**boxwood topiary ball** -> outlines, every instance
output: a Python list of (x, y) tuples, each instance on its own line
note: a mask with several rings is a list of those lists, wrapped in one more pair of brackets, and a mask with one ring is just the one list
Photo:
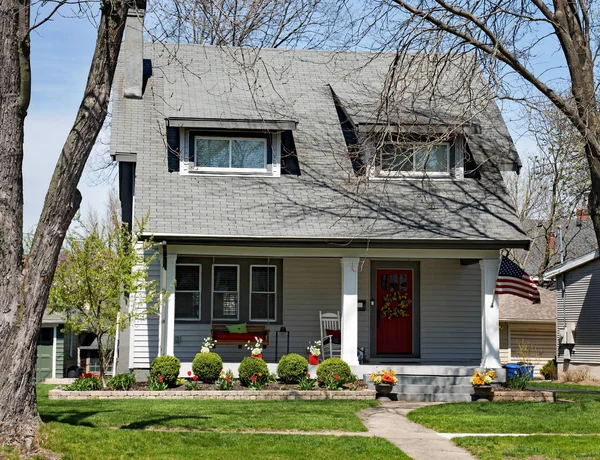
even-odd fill
[(319, 385), (321, 386), (325, 386), (328, 379), (337, 375), (339, 378), (339, 383), (343, 384), (351, 382), (353, 379), (353, 375), (349, 366), (346, 362), (339, 358), (334, 357), (325, 360), (319, 365), (316, 372)]
[(209, 353), (197, 353), (192, 364), (192, 371), (198, 378), (200, 380), (207, 383), (212, 383), (217, 380), (223, 368), (223, 362), (221, 357), (216, 353), (209, 352)]
[(152, 361), (151, 366), (150, 376), (158, 378), (159, 376), (163, 376), (163, 382), (167, 384), (170, 388), (176, 386), (176, 382), (179, 375), (180, 367), (180, 360), (174, 356), (164, 355), (156, 358)]
[[(241, 385), (245, 386), (249, 386), (253, 375), (260, 379), (260, 382), (264, 384), (268, 381), (269, 372), (267, 364), (261, 359), (249, 357), (245, 357), (240, 364), (238, 369), (238, 373)], [(262, 373), (262, 377), (258, 375)]]
[(282, 383), (290, 383), (294, 384), (299, 382), (301, 378), (305, 376), (308, 370), (308, 361), (301, 355), (291, 353), (293, 354), (284, 355), (280, 360), (277, 369), (278, 376)]

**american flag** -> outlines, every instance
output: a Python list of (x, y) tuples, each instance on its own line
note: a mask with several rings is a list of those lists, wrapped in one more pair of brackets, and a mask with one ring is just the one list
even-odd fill
[(528, 299), (535, 303), (540, 303), (540, 295), (534, 282), (528, 273), (527, 273), (514, 262), (503, 255), (496, 283), (495, 294), (510, 294)]

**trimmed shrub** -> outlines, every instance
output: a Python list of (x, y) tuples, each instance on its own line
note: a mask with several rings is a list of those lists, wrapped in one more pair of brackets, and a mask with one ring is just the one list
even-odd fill
[(277, 371), (278, 376), (282, 383), (289, 383), (294, 384), (299, 382), (304, 377), (308, 371), (308, 361), (301, 355), (291, 353), (293, 354), (284, 355), (280, 360), (278, 364)]
[(353, 375), (349, 366), (346, 362), (339, 358), (334, 357), (327, 359), (320, 364), (317, 369), (317, 379), (320, 386), (326, 386), (330, 379), (337, 375), (339, 377), (338, 381), (340, 385), (354, 381), (353, 380)]
[(107, 381), (107, 385), (111, 390), (120, 391), (126, 391), (132, 388), (136, 380), (135, 375), (128, 373), (120, 373), (112, 377)]
[(220, 373), (223, 368), (223, 362), (221, 357), (216, 353), (209, 352), (209, 353), (197, 353), (192, 364), (192, 371), (202, 382), (209, 383), (215, 382), (219, 377)]
[(158, 357), (153, 360), (151, 366), (150, 377), (158, 378), (159, 376), (163, 376), (163, 381), (168, 387), (172, 387), (176, 386), (176, 382), (179, 375), (180, 367), (180, 360), (173, 356), (164, 355)]
[(269, 382), (269, 372), (267, 364), (261, 359), (249, 357), (245, 357), (240, 364), (238, 370), (239, 379), (241, 384), (246, 387), (250, 385), (252, 377), (255, 375), (262, 385)]
[(557, 367), (555, 361), (551, 358), (540, 370), (540, 372), (543, 377), (548, 380), (555, 380), (558, 378), (557, 371)]

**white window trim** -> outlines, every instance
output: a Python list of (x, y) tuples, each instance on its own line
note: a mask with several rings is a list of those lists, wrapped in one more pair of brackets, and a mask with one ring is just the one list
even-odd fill
[[(382, 168), (383, 163), (382, 158), (383, 152), (378, 152), (379, 160), (379, 167), (377, 172), (379, 176), (386, 177), (450, 177), (450, 142), (442, 142), (434, 145), (437, 146), (446, 146), (446, 171), (423, 171), (419, 170), (407, 171), (387, 171)], [(431, 144), (424, 142), (407, 142), (405, 143), (400, 143), (401, 146), (409, 146), (413, 151), (418, 150), (418, 146), (426, 145), (427, 146)]]
[[(264, 322), (277, 322), (277, 265), (250, 265), (249, 276), (250, 281), (249, 290), (249, 321)], [(252, 293), (263, 294), (275, 294), (274, 307), (274, 311), (275, 315), (273, 319), (267, 318), (253, 318), (252, 311)], [(269, 267), (267, 268), (273, 267), (275, 275), (274, 282), (274, 291), (252, 291), (252, 275), (254, 267)]]
[[(221, 320), (225, 321), (229, 320), (234, 321), (239, 321), (240, 313), (240, 280), (241, 270), (239, 264), (212, 264), (211, 291), (211, 314), (212, 320)], [(214, 291), (215, 267), (237, 267), (237, 291), (235, 291), (237, 293), (237, 314), (235, 318), (231, 317), (216, 317), (214, 313), (214, 293), (230, 293), (234, 291)]]
[(175, 297), (177, 296), (177, 292), (189, 292), (193, 293), (198, 292), (199, 299), (198, 312), (198, 317), (177, 317), (176, 312), (176, 308), (174, 309), (175, 319), (177, 321), (191, 321), (196, 322), (202, 319), (202, 264), (184, 263), (176, 263), (175, 266), (176, 270), (178, 266), (195, 266), (199, 267), (199, 287), (198, 291), (184, 290), (178, 290), (176, 285), (175, 288)]
[[(196, 135), (194, 138), (194, 149), (196, 149), (196, 140), (215, 140), (228, 141), (229, 145), (229, 167), (197, 167), (196, 162), (198, 157), (197, 152), (194, 152), (194, 163), (193, 167), (195, 171), (216, 172), (248, 173), (264, 173), (268, 172), (268, 157), (267, 152), (268, 148), (267, 139), (260, 137), (253, 138), (249, 137), (238, 137), (216, 136), (201, 136)], [(261, 141), (263, 145), (263, 168), (232, 168), (232, 147), (233, 141)]]
[[(180, 166), (179, 175), (226, 176), (259, 177), (281, 177), (281, 133), (275, 132), (266, 135), (271, 136), (272, 156), (272, 160), (270, 164), (267, 163), (267, 168), (258, 172), (244, 168), (240, 169), (218, 168), (212, 168), (212, 171), (207, 171), (202, 169), (198, 169), (189, 161), (190, 157), (189, 147), (190, 129), (180, 129), (180, 143), (183, 147), (180, 157)], [(258, 138), (251, 138), (250, 139), (255, 140)]]

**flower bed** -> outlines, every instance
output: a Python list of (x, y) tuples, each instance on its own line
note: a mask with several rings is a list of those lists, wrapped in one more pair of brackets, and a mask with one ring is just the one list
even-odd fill
[(116, 399), (208, 399), (231, 400), (325, 400), (329, 399), (336, 400), (368, 400), (375, 399), (376, 394), (374, 390), (363, 389), (354, 391), (347, 390), (343, 391), (315, 390), (310, 391), (270, 389), (258, 391), (242, 390), (222, 391), (216, 390), (188, 391), (177, 389), (162, 391), (133, 390), (127, 391), (110, 391), (106, 390), (96, 391), (67, 391), (57, 388), (49, 391), (49, 400)]

